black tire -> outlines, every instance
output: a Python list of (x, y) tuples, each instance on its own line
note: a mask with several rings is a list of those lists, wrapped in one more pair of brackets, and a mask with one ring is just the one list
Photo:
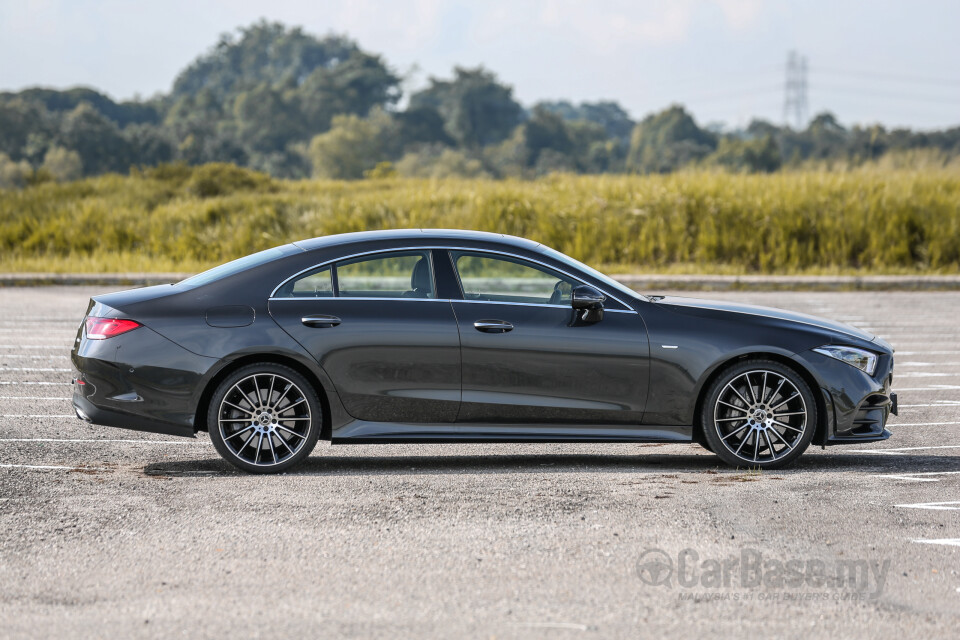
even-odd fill
[(701, 428), (708, 447), (725, 462), (733, 466), (766, 469), (781, 468), (794, 462), (808, 447), (817, 427), (817, 408), (815, 398), (809, 386), (795, 370), (778, 362), (764, 359), (749, 359), (736, 364), (725, 370), (706, 390), (700, 418)]
[(207, 415), (208, 432), (215, 448), (226, 461), (243, 470), (253, 473), (278, 473), (293, 467), (309, 456), (318, 441), (322, 423), (322, 405), (315, 388), (303, 375), (288, 367), (270, 362), (243, 366), (223, 380), (212, 395)]

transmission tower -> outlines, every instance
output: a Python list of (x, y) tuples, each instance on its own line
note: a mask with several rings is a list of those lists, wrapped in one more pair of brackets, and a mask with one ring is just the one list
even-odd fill
[(795, 50), (788, 53), (786, 71), (785, 96), (783, 114), (784, 124), (790, 124), (792, 119), (794, 127), (798, 130), (802, 129), (806, 125), (808, 104), (807, 99), (807, 57), (799, 55)]

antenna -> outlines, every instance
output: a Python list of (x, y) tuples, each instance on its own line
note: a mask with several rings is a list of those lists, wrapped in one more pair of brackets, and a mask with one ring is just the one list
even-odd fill
[(787, 59), (784, 106), (783, 113), (784, 124), (790, 124), (792, 119), (794, 127), (799, 130), (806, 126), (808, 105), (807, 96), (807, 58), (794, 51), (789, 51)]

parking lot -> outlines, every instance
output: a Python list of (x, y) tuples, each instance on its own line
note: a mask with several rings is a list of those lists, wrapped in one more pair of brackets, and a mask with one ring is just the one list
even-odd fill
[[(723, 467), (713, 455), (694, 445), (434, 445), (317, 447), (311, 460), (287, 475), (260, 477), (240, 474), (219, 459), (206, 436), (181, 440), (84, 424), (72, 415), (68, 351), (89, 296), (104, 288), (0, 288), (0, 550), (0, 637), (204, 637), (234, 634), (245, 637), (331, 636), (632, 637), (684, 632), (688, 637), (809, 637), (951, 637), (960, 624), (960, 294), (945, 292), (743, 292), (706, 295), (817, 314), (855, 324), (883, 336), (897, 348), (894, 386), (902, 408), (887, 443), (811, 450), (789, 470), (759, 473)], [(830, 581), (836, 567), (859, 567), (867, 572), (854, 580)], [(776, 575), (776, 567), (792, 567), (794, 580)], [(748, 580), (742, 569), (761, 557)], [(668, 563), (659, 576), (652, 558)]]

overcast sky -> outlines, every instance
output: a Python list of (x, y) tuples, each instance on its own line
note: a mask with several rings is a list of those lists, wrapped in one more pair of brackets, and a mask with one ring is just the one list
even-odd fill
[(514, 88), (516, 97), (527, 106), (541, 99), (617, 100), (637, 118), (677, 101), (686, 104), (702, 124), (723, 120), (729, 126), (744, 126), (753, 115), (782, 121), (787, 51), (795, 49), (809, 58), (809, 113), (830, 109), (845, 123), (880, 123), (928, 129), (960, 124), (960, 0), (552, 0), (270, 0), (0, 0), (0, 90), (18, 90), (28, 86), (92, 86), (120, 99), (168, 91), (177, 72), (214, 44), (221, 33), (263, 18), (302, 26), (314, 34), (347, 33), (366, 50), (383, 54), (396, 71), (406, 74), (417, 65), (407, 88), (422, 86), (429, 75), (448, 76), (453, 65), (485, 65)]

